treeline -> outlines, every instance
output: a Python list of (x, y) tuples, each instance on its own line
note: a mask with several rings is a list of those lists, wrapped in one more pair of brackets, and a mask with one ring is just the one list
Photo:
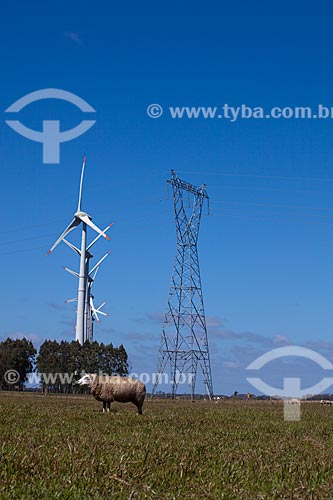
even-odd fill
[(95, 373), (128, 375), (128, 357), (124, 346), (114, 347), (112, 343), (106, 345), (98, 342), (88, 343), (81, 345), (76, 341), (71, 342), (63, 341), (59, 342), (47, 339), (41, 346), (38, 354), (31, 341), (24, 338), (14, 340), (9, 338), (0, 343), (0, 390), (22, 390), (28, 379), (28, 374), (34, 372), (39, 375), (41, 388), (46, 392), (69, 393), (81, 389), (74, 384), (84, 373)]
[(32, 343), (32, 342), (24, 338), (22, 339), (12, 339), (8, 338), (0, 343), (0, 389), (3, 390), (23, 390), (22, 389), (27, 378), (27, 374), (33, 371), (35, 358), (37, 352)]
[(38, 373), (41, 374), (41, 384), (44, 390), (50, 392), (68, 393), (81, 389), (75, 386), (75, 382), (81, 377), (83, 373), (101, 373), (110, 375), (114, 374), (118, 374), (122, 376), (128, 374), (128, 357), (125, 348), (121, 345), (117, 348), (111, 343), (106, 345), (102, 343), (94, 342), (81, 345), (76, 340), (70, 343), (65, 341), (60, 342), (48, 340), (41, 345), (36, 363)]

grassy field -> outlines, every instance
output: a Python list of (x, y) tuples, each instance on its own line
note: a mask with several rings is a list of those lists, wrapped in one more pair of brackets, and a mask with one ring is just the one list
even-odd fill
[(158, 401), (146, 402), (142, 418), (136, 415), (134, 406), (115, 404), (110, 414), (100, 412), (101, 405), (90, 396), (47, 396), (19, 393), (0, 393), (0, 439), (1, 453), (0, 476), (0, 498), (45, 500), (60, 499), (233, 499), (333, 499), (333, 407), (321, 407), (316, 403), (304, 403), (300, 422), (283, 422), (283, 405), (267, 402), (225, 402), (221, 404), (210, 402)]

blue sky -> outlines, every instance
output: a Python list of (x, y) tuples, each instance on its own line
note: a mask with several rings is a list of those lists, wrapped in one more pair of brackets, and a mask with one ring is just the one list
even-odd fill
[[(97, 341), (123, 343), (129, 352), (133, 372), (149, 372), (155, 369), (175, 250), (175, 233), (171, 200), (166, 199), (165, 181), (173, 167), (181, 178), (198, 185), (205, 182), (211, 202), (211, 216), (203, 216), (199, 239), (199, 252), (216, 393), (251, 390), (245, 379), (244, 368), (264, 351), (290, 343), (312, 347), (333, 360), (332, 322), (333, 120), (240, 120), (233, 123), (223, 120), (173, 120), (166, 112), (159, 120), (147, 117), (147, 105), (158, 102), (166, 111), (169, 106), (239, 106), (244, 103), (249, 106), (333, 106), (331, 3), (258, 1), (220, 2), (123, 2), (32, 2), (15, 1), (2, 5), (0, 38), (2, 53), (0, 144), (2, 180), (0, 185), (2, 286), (0, 337), (27, 335), (38, 345), (46, 338), (73, 339), (75, 318), (72, 306), (63, 302), (76, 294), (76, 281), (62, 270), (62, 266), (77, 267), (75, 256), (62, 244), (47, 258), (46, 251), (69, 222), (75, 210), (82, 157), (87, 154), (83, 206), (101, 228), (114, 221), (110, 242), (98, 242), (96, 257), (111, 249), (95, 284), (96, 303), (106, 300), (110, 317), (94, 328)], [(84, 98), (95, 110), (96, 125), (81, 137), (61, 145), (60, 165), (42, 165), (42, 145), (23, 138), (5, 125), (7, 107), (29, 92), (50, 87), (64, 89)], [(46, 100), (31, 105), (21, 112), (19, 119), (26, 125), (39, 131), (43, 119), (60, 119), (62, 130), (76, 126), (83, 114), (69, 103)], [(276, 363), (271, 375), (281, 385), (282, 363)], [(302, 368), (309, 381), (314, 370), (311, 364)], [(79, 234), (73, 234), (72, 241), (77, 243)]]

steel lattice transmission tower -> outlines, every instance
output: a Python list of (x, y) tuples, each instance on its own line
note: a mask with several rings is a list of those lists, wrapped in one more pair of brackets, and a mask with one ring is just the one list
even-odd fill
[[(198, 363), (203, 375), (203, 381), (209, 397), (213, 397), (213, 390), (207, 332), (202, 291), (197, 246), (198, 236), (203, 205), (205, 199), (209, 202), (205, 184), (198, 188), (178, 178), (174, 170), (171, 170), (171, 179), (167, 181), (172, 187), (177, 240), (177, 248), (168, 301), (167, 310), (165, 316), (159, 353), (157, 375), (152, 392), (152, 397), (169, 364), (171, 378), (172, 392), (172, 398), (174, 398), (179, 384), (184, 382), (184, 376), (191, 387), (191, 398), (194, 399)], [(193, 202), (187, 210), (184, 205), (183, 192), (188, 193), (189, 201)]]

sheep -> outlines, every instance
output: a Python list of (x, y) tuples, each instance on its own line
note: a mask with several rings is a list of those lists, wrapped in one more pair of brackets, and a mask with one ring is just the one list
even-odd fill
[(296, 398), (291, 398), (293, 399), (287, 400), (288, 404), (296, 405), (300, 405), (300, 400)]
[(103, 412), (108, 411), (109, 413), (111, 404), (114, 401), (125, 403), (130, 402), (137, 406), (138, 414), (142, 416), (142, 408), (146, 394), (146, 389), (145, 384), (138, 380), (129, 377), (113, 376), (103, 376), (95, 374), (86, 374), (76, 383), (82, 386), (86, 386), (90, 387), (90, 391), (97, 401), (101, 401), (103, 404)]

